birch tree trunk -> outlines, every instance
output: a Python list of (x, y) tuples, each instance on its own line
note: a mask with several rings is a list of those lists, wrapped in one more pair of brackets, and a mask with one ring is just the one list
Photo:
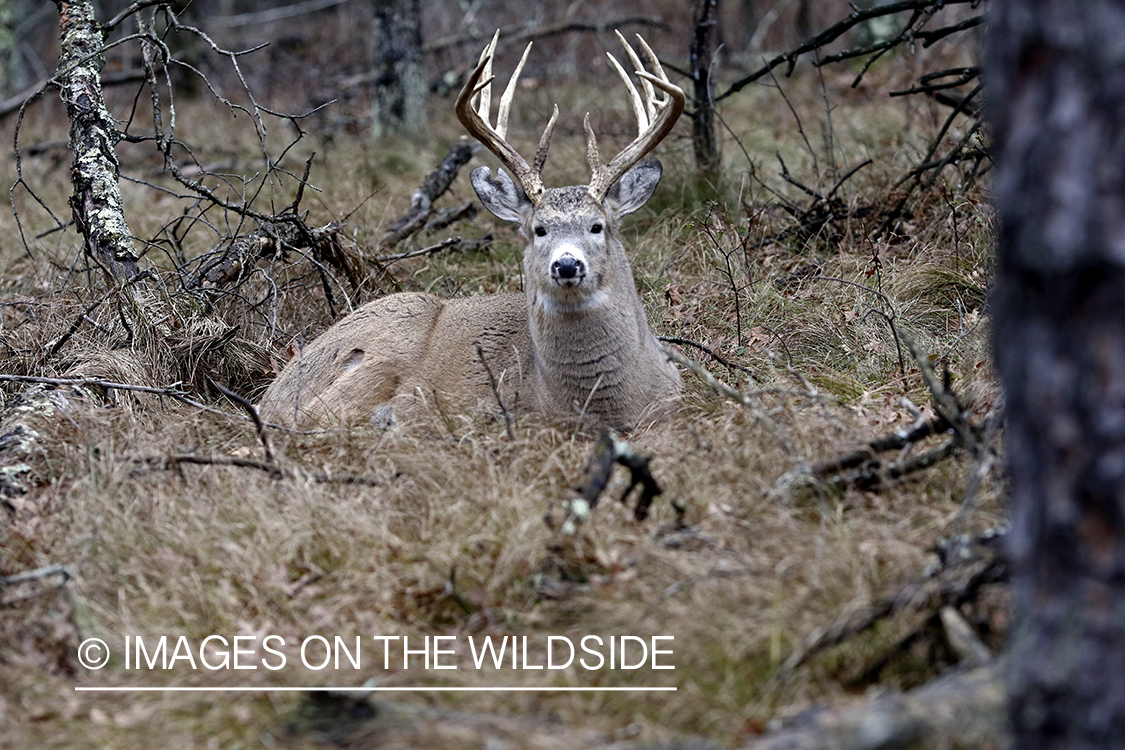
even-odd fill
[(134, 252), (131, 234), (124, 215), (119, 183), (119, 164), (114, 150), (121, 136), (106, 108), (102, 93), (100, 73), (104, 60), (100, 52), (105, 35), (95, 19), (92, 3), (87, 0), (76, 2), (56, 0), (60, 16), (60, 58), (57, 72), (62, 85), (62, 95), (70, 121), (70, 147), (74, 153), (71, 177), (73, 192), (70, 202), (76, 227), (83, 236), (85, 255), (108, 275), (116, 279), (131, 278), (137, 274), (137, 257)]
[(417, 137), (426, 131), (426, 100), (428, 92), (424, 71), (421, 29), (421, 14), (419, 0), (374, 0), (375, 9), (376, 65), (374, 100), (373, 134), (377, 137), (385, 135), (404, 134)]
[(1012, 521), (1011, 545), (1017, 618), (1011, 645), (1010, 707), (1018, 748), (1119, 748), (1125, 746), (1125, 44), (1125, 0), (994, 0), (990, 4), (990, 40), (987, 67), (997, 169), (994, 186), (1000, 223), (997, 282), (993, 298), (995, 349), (1007, 400), (1007, 443)]

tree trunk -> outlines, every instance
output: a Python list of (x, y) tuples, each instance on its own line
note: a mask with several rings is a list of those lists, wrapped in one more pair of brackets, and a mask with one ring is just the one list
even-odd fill
[(1007, 443), (1012, 521), (1011, 545), (1017, 620), (1011, 644), (1013, 664), (1009, 674), (1010, 706), (1018, 748), (1119, 748), (1125, 745), (1125, 75), (1125, 3), (1121, 0), (994, 0), (990, 5), (990, 41), (987, 65), (996, 159), (995, 193), (1000, 224), (997, 281), (993, 299), (995, 350), (1007, 401)]
[(419, 0), (375, 0), (376, 73), (374, 84), (374, 109), (373, 134), (377, 137), (385, 135), (410, 135), (416, 137), (424, 133), (426, 126), (426, 99), (428, 91), (424, 71)]
[(712, 87), (710, 66), (715, 49), (718, 25), (718, 0), (695, 0), (693, 4), (693, 32), (690, 49), (690, 58), (694, 86), (692, 103), (693, 147), (696, 165), (700, 177), (714, 185), (718, 184), (720, 162), (714, 124), (714, 113), (711, 100)]
[(27, 77), (24, 71), (23, 59), (18, 48), (18, 40), (16, 35), (17, 11), (14, 0), (0, 0), (0, 100), (14, 94), (28, 85)]
[(131, 278), (137, 274), (137, 258), (133, 249), (131, 234), (124, 215), (119, 183), (119, 165), (114, 151), (120, 136), (104, 102), (99, 74), (104, 61), (100, 53), (105, 34), (95, 19), (92, 5), (88, 0), (77, 2), (58, 1), (60, 20), (60, 55), (58, 74), (62, 83), (62, 95), (70, 121), (70, 147), (75, 153), (71, 176), (73, 191), (70, 202), (76, 226), (83, 236), (86, 256), (113, 278)]

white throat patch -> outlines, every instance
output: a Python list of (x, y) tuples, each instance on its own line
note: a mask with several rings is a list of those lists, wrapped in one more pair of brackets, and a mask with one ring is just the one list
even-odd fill
[(578, 313), (595, 309), (600, 307), (608, 301), (610, 295), (608, 290), (604, 288), (587, 297), (581, 297), (574, 302), (557, 299), (549, 293), (544, 294), (540, 293), (535, 295), (535, 301), (543, 312), (553, 316)]

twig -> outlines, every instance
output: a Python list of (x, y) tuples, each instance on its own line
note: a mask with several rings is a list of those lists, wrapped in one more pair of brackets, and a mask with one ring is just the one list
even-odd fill
[(873, 440), (860, 449), (817, 464), (809, 469), (809, 473), (818, 477), (826, 477), (845, 470), (858, 467), (872, 459), (879, 453), (891, 450), (897, 450), (948, 429), (949, 425), (943, 417), (936, 417), (908, 429), (897, 430), (889, 435)]
[(241, 395), (227, 388), (223, 384), (212, 378), (211, 381), (215, 388), (242, 407), (249, 415), (255, 427), (259, 439), (263, 446), (266, 461), (271, 464), (275, 463), (274, 456), (267, 436), (265, 427), (257, 410), (251, 402)]
[(673, 349), (662, 347), (669, 359), (678, 364), (690, 370), (699, 377), (710, 387), (721, 395), (747, 408), (756, 420), (760, 421), (770, 433), (786, 450), (791, 450), (788, 442), (782, 437), (776, 424), (763, 412), (753, 404), (751, 396), (757, 394), (747, 394), (720, 381), (700, 364)]
[(658, 336), (657, 339), (662, 342), (680, 345), (691, 346), (696, 348), (705, 353), (722, 365), (732, 370), (739, 370), (746, 373), (750, 378), (756, 382), (759, 380), (748, 367), (734, 363), (726, 359), (705, 345), (699, 342), (681, 337), (669, 336)]
[(62, 576), (64, 582), (73, 579), (75, 575), (73, 570), (70, 566), (62, 564), (56, 564), (43, 567), (31, 571), (27, 571), (7, 576), (0, 577), (0, 587), (10, 586), (29, 581), (56, 575)]
[[(787, 75), (791, 73), (798, 59), (805, 53), (817, 50), (835, 40), (855, 26), (868, 20), (905, 11), (928, 9), (935, 5), (934, 0), (902, 0), (902, 1), (855, 11), (845, 18), (787, 52), (777, 55), (760, 68), (735, 82), (724, 92), (713, 99), (716, 103), (734, 94), (763, 77), (782, 64), (787, 64)], [(970, 3), (979, 0), (944, 0), (944, 5), (950, 5)], [(860, 55), (874, 50), (860, 51)], [(827, 57), (822, 63), (829, 63)]]
[(488, 377), (491, 389), (504, 418), (510, 446), (514, 448), (516, 440), (513, 425), (513, 416), (505, 404), (500, 394), (497, 381), (485, 356), (481, 344), (476, 343), (476, 351)]
[(490, 244), (492, 240), (491, 233), (477, 240), (469, 239), (464, 239), (460, 237), (451, 237), (436, 244), (424, 248), (395, 255), (379, 257), (375, 260), (384, 265), (407, 259), (437, 253), (452, 247), (459, 249), (477, 250)]
[(292, 479), (307, 480), (329, 484), (350, 484), (381, 487), (388, 485), (390, 480), (351, 474), (331, 475), (321, 472), (309, 472), (286, 469), (275, 463), (261, 460), (231, 456), (216, 456), (210, 457), (191, 454), (174, 454), (166, 456), (137, 457), (130, 460), (144, 464), (155, 470), (168, 470), (176, 468), (180, 464), (227, 466), (256, 469), (270, 474), (277, 479)]
[(181, 383), (177, 382), (165, 387), (153, 387), (112, 382), (96, 378), (57, 378), (0, 374), (0, 382), (38, 383), (63, 386), (91, 386), (98, 387), (108, 390), (119, 390), (149, 393), (173, 397), (182, 396), (185, 392), (180, 387)]

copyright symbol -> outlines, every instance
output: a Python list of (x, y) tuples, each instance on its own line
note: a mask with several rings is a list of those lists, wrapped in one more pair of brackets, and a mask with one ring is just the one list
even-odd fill
[(98, 638), (88, 638), (82, 642), (78, 648), (77, 656), (79, 661), (83, 667), (92, 670), (103, 668), (110, 658), (110, 652), (106, 643), (102, 640)]

